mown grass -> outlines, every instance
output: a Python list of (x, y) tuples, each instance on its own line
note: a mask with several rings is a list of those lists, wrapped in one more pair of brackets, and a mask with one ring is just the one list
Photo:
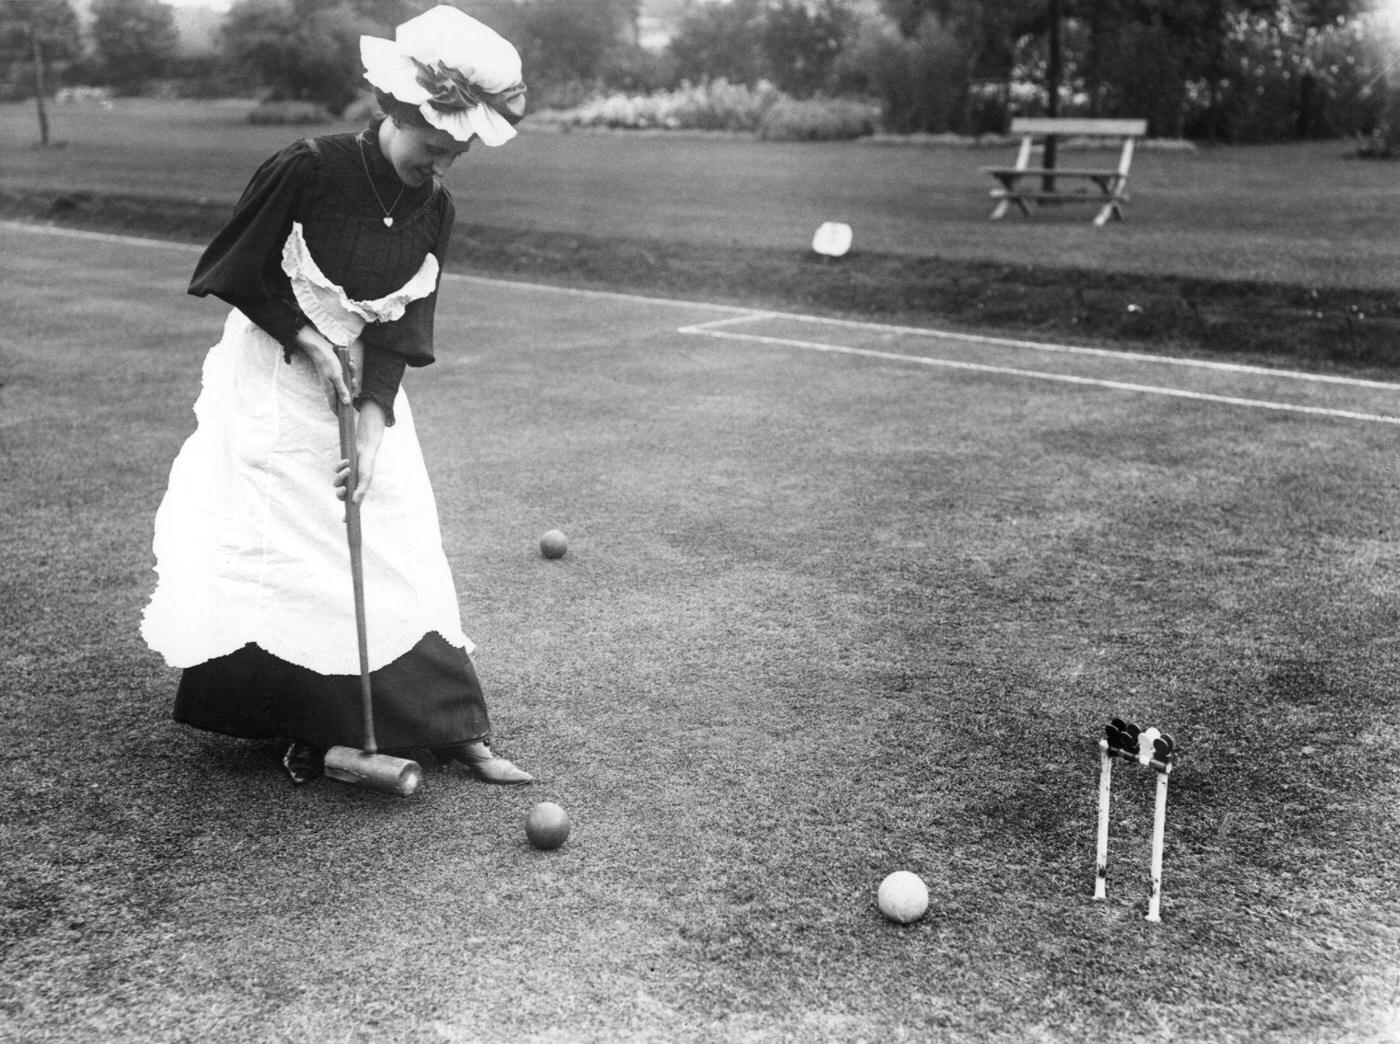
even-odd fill
[[(1397, 501), (1391, 428), (1009, 381), (678, 338), (676, 309), (457, 283), (442, 302), (440, 362), (409, 386), (501, 747), (542, 777), (530, 791), (500, 791), (434, 774), (419, 797), (403, 802), (325, 782), (295, 791), (280, 779), (273, 747), (202, 736), (166, 722), (174, 676), (142, 646), (134, 628), (150, 586), (149, 526), (220, 314), (181, 293), (194, 251), (64, 242), (5, 230), (0, 443), (7, 495), (0, 722), (5, 731), (0, 1026), (15, 1041), (1271, 1041), (1394, 1040), (1400, 944), (1396, 870)], [(1092, 904), (1096, 737), (1114, 713), (1169, 728), (1184, 748), (1169, 807), (1164, 924), (1142, 921), (1151, 780), (1119, 771), (1108, 904)], [(931, 915), (908, 929), (886, 924), (873, 907), (878, 880), (894, 868), (913, 868), (931, 884)], [(571, 810), (574, 836), (548, 856), (523, 843), (524, 812), (546, 797)], [(556, 524), (572, 537), (568, 556), (546, 563), (534, 542)]]
[[(528, 132), (503, 150), (476, 149), (449, 177), (461, 207), (453, 266), (465, 270), (882, 319), (1210, 353), (1313, 369), (1394, 371), (1400, 323), (1394, 273), (1400, 272), (1400, 218), (1394, 205), (1395, 164), (1352, 158), (1349, 144), (1332, 142), (1270, 147), (1142, 150), (1135, 161), (1129, 221), (1098, 230), (1089, 225), (1090, 208), (1063, 208), (1028, 219), (988, 222), (988, 180), (978, 167), (1009, 159), (1010, 147), (905, 146), (858, 143), (779, 144), (723, 135)], [(18, 104), (0, 107), (6, 155), (0, 170), (0, 212), (10, 215), (205, 239), (220, 222), (258, 161), (295, 135), (339, 129), (248, 125), (245, 103), (166, 103), (128, 101), (113, 109), (57, 108), (53, 118), (58, 149), (33, 149), (32, 111)], [(826, 263), (809, 252), (812, 233), (825, 220), (845, 220), (856, 229), (853, 254)]]

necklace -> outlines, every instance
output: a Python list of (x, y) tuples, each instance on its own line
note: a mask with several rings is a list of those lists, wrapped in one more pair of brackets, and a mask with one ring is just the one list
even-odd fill
[(368, 180), (377, 202), (384, 215), (382, 221), (386, 228), (391, 228), (394, 223), (392, 212), (401, 199), (406, 186), (401, 186), (399, 193), (395, 198), (393, 204), (386, 208), (369, 171), (364, 149), (365, 138), (363, 133), (356, 138), (358, 144), (363, 166)]

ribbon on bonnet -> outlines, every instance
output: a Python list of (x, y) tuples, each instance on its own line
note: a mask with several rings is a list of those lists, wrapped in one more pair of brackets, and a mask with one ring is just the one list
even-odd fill
[(501, 91), (489, 92), (471, 82), (462, 72), (440, 60), (433, 67), (409, 56), (417, 70), (416, 82), (430, 95), (425, 103), (442, 113), (461, 112), (478, 105), (487, 105), (513, 125), (523, 117), (523, 101), (527, 88), (522, 81)]

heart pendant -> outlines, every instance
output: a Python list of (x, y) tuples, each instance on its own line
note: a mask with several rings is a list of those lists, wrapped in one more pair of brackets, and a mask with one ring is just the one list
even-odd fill
[(386, 216), (383, 218), (383, 222), (386, 228), (393, 226), (394, 220), (391, 216)]

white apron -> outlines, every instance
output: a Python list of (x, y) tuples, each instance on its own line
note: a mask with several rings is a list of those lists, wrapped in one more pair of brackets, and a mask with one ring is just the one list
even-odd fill
[[(282, 659), (326, 675), (358, 675), (360, 669), (343, 504), (336, 497), (332, 479), (340, 456), (338, 426), (308, 357), (298, 351), (286, 363), (282, 346), (234, 309), (204, 363), (202, 389), (195, 405), (197, 428), (177, 455), (155, 523), (156, 588), (142, 618), (142, 638), (174, 668), (192, 667), (253, 643)], [(470, 654), (473, 648), (461, 629), (459, 604), (442, 545), (436, 507), (406, 396), (401, 388), (394, 403), (395, 424), (386, 430), (362, 510), (369, 666), (375, 671), (408, 651), (431, 631)], [(437, 260), (430, 254), (417, 275), (397, 293), (373, 302), (352, 301), (316, 268), (297, 225), (287, 241), (283, 262), (303, 311), (332, 342), (343, 346), (357, 337), (365, 322), (398, 319), (407, 303), (430, 294), (437, 283)]]

